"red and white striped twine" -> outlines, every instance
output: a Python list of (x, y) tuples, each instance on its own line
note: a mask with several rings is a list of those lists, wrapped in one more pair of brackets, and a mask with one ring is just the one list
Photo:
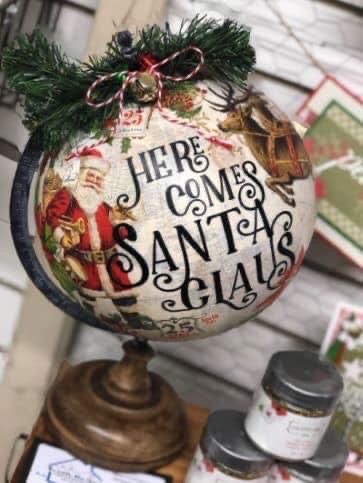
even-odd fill
[[(194, 77), (200, 70), (204, 64), (205, 58), (202, 50), (194, 46), (189, 46), (176, 52), (156, 63), (144, 59), (148, 64), (147, 72), (154, 76), (157, 83), (157, 101), (156, 103), (162, 117), (168, 121), (183, 126), (193, 128), (199, 134), (211, 142), (219, 145), (229, 150), (234, 149), (231, 144), (221, 140), (214, 136), (209, 136), (195, 124), (185, 121), (180, 120), (165, 113), (162, 106), (163, 80), (170, 80), (176, 82), (180, 82), (188, 80)], [(122, 116), (124, 105), (124, 96), (127, 87), (139, 73), (139, 71), (123, 71), (105, 75), (100, 77), (94, 81), (87, 91), (85, 100), (90, 107), (99, 108), (106, 106), (117, 100), (119, 104), (119, 110), (117, 123), (113, 127), (113, 134), (122, 123)], [(159, 68), (174, 60), (181, 55), (190, 51), (197, 53), (199, 57), (199, 61), (195, 68), (188, 74), (184, 76), (172, 76), (161, 73)], [(128, 74), (115, 94), (104, 101), (96, 103), (92, 99), (92, 94), (99, 85), (106, 81), (110, 80), (115, 77), (125, 74)], [(102, 144), (102, 140), (97, 144)]]

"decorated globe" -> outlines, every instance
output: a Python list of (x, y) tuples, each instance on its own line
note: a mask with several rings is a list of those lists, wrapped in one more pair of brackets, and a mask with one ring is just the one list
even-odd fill
[[(98, 94), (114, 79), (114, 75), (98, 76), (88, 90), (85, 100), (90, 111), (101, 109), (113, 102), (118, 102), (118, 115), (110, 116), (103, 124), (105, 134), (79, 134), (56, 153), (43, 156), (36, 189), (35, 215), (38, 232), (37, 255), (42, 266), (64, 297), (87, 313), (105, 329), (154, 340), (175, 340), (204, 338), (231, 329), (256, 316), (279, 296), (300, 267), (312, 235), (315, 212), (314, 186), (311, 165), (300, 138), (292, 124), (269, 99), (252, 88), (248, 89), (229, 80), (217, 80), (197, 75), (207, 57), (203, 50), (190, 47), (201, 54), (190, 74), (177, 75), (165, 74), (162, 67), (173, 60), (170, 55), (165, 62), (144, 55), (136, 70), (125, 74), (113, 96), (99, 100)], [(124, 96), (129, 91), (132, 99)]]

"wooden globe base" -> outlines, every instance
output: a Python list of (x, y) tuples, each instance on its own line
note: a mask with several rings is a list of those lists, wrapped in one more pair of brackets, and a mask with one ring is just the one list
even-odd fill
[(102, 360), (83, 363), (67, 370), (50, 391), (47, 400), (47, 413), (56, 439), (62, 447), (87, 463), (115, 471), (144, 471), (162, 466), (172, 460), (182, 449), (186, 440), (186, 414), (182, 403), (173, 389), (158, 375), (148, 372), (147, 363), (155, 354), (148, 344), (134, 340), (126, 342), (123, 346), (125, 354), (121, 362), (115, 362)]

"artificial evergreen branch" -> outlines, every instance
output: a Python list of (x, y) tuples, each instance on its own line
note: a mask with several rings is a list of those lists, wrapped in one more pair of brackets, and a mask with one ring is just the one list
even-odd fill
[[(160, 58), (164, 58), (175, 52), (191, 45), (199, 47), (205, 53), (205, 64), (202, 73), (205, 77), (226, 82), (231, 82), (244, 87), (248, 74), (252, 69), (255, 62), (255, 55), (254, 50), (250, 45), (250, 32), (246, 27), (228, 19), (221, 23), (215, 20), (204, 17), (196, 16), (190, 22), (184, 21), (176, 34), (172, 33), (167, 23), (164, 31), (158, 24), (142, 30), (136, 46), (138, 51), (142, 53), (153, 52)], [(170, 75), (174, 74), (181, 75), (188, 73), (196, 66), (198, 59), (194, 56), (186, 55), (176, 59), (176, 61), (168, 65), (163, 71)]]
[[(62, 53), (58, 46), (53, 43), (49, 43), (39, 31), (35, 31), (33, 34), (19, 37), (11, 48), (6, 49), (3, 55), (2, 64), (11, 88), (23, 96), (24, 109), (25, 115), (24, 124), (35, 137), (39, 137), (39, 141), (46, 151), (58, 150), (65, 141), (69, 141), (81, 131), (88, 132), (102, 129), (106, 119), (115, 116), (117, 109), (114, 104), (104, 109), (93, 110), (84, 103), (85, 92), (94, 80), (102, 71), (91, 69), (86, 65), (75, 63)], [(113, 89), (117, 88), (119, 83), (114, 82)], [(121, 69), (128, 68), (124, 64), (120, 64)], [(101, 97), (102, 89), (97, 93)], [(110, 95), (106, 91), (105, 96)]]
[[(69, 59), (55, 43), (50, 43), (39, 31), (17, 38), (13, 45), (5, 50), (2, 57), (2, 66), (8, 79), (10, 87), (23, 96), (25, 115), (24, 123), (33, 135), (37, 137), (46, 151), (58, 150), (64, 142), (71, 142), (80, 131), (102, 135), (105, 133), (105, 121), (116, 116), (118, 107), (117, 102), (98, 109), (90, 108), (84, 100), (88, 87), (101, 75), (138, 69), (138, 57), (142, 54), (151, 54), (157, 59), (161, 60), (179, 50), (192, 45), (201, 49), (205, 57), (205, 64), (197, 77), (231, 82), (244, 87), (248, 74), (252, 69), (255, 59), (253, 48), (249, 44), (249, 31), (244, 27), (231, 20), (221, 22), (197, 16), (189, 22), (184, 22), (177, 33), (172, 33), (167, 23), (164, 30), (157, 26), (146, 27), (137, 34), (136, 42), (131, 46), (132, 38), (128, 32), (121, 32), (113, 37), (104, 56), (89, 58), (88, 62), (81, 63)], [(184, 75), (194, 69), (199, 59), (191, 52), (179, 57), (164, 67), (163, 72), (169, 75)], [(93, 100), (97, 102), (103, 101), (113, 95), (120, 86), (120, 79), (115, 78), (97, 87)]]

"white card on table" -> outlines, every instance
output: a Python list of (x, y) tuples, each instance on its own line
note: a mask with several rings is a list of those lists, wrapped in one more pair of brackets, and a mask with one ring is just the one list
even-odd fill
[(117, 473), (103, 469), (84, 463), (63, 450), (49, 445), (45, 443), (40, 443), (38, 447), (25, 483), (41, 483), (45, 482), (50, 483), (165, 483), (166, 479), (161, 476), (143, 473)]

